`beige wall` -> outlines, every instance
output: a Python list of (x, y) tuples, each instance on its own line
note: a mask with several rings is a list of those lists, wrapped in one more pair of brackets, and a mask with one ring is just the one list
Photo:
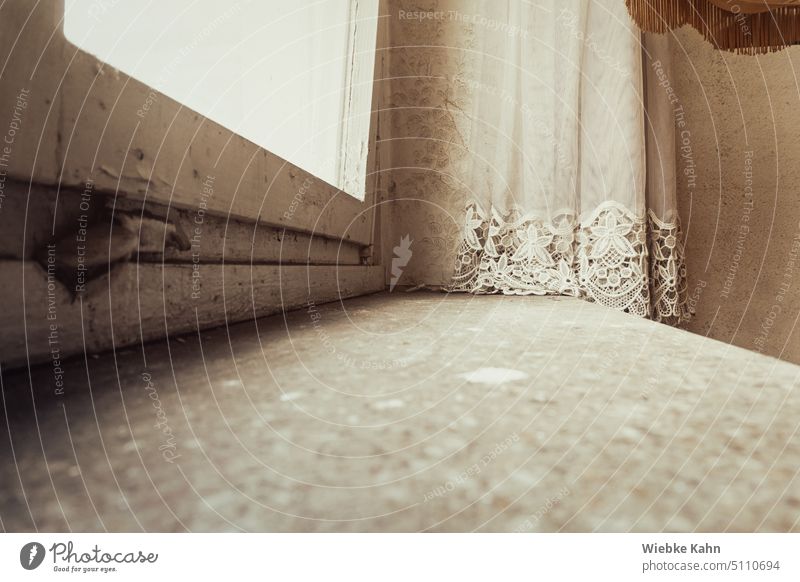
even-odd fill
[[(477, 2), (448, 0), (388, 0), (386, 13), (390, 22), (388, 66), (391, 87), (384, 106), (388, 109), (389, 129), (381, 133), (391, 146), (391, 165), (388, 189), (390, 211), (384, 248), (386, 264), (390, 266), (393, 248), (405, 236), (410, 236), (412, 256), (399, 281), (399, 285), (445, 285), (452, 275), (455, 256), (460, 239), (466, 193), (459, 177), (466, 175), (470, 157), (466, 150), (468, 123), (466, 115), (470, 107), (468, 84), (475, 53), (471, 51), (476, 32), (475, 25), (467, 22), (470, 16), (481, 13)], [(438, 11), (433, 18), (417, 19), (413, 12)]]
[(751, 57), (716, 51), (691, 29), (682, 29), (672, 40), (674, 83), (684, 109), (687, 133), (678, 138), (686, 156), (678, 155), (678, 195), (685, 236), (690, 295), (696, 299), (695, 316), (688, 329), (716, 339), (800, 363), (800, 329), (796, 326), (800, 310), (800, 99), (796, 67), (800, 62), (800, 47), (765, 56)]

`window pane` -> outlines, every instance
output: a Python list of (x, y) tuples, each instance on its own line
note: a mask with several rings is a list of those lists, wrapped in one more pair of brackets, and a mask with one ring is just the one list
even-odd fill
[[(225, 2), (218, 0), (152, 0), (141, 2), (86, 0), (66, 0), (65, 34), (70, 41), (104, 61), (330, 183), (341, 188), (340, 163), (348, 72), (351, 28), (351, 0), (325, 0), (303, 3), (269, 0)], [(356, 55), (369, 60), (370, 80), (374, 55), (374, 37), (370, 55)], [(369, 115), (369, 110), (348, 113), (352, 115)], [(377, 15), (364, 14), (362, 8), (358, 19)], [(362, 143), (369, 137), (360, 135)]]

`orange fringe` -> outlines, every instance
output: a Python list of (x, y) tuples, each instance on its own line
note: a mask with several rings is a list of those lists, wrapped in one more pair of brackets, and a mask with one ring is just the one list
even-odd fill
[(744, 54), (760, 54), (777, 51), (791, 45), (800, 43), (800, 7), (774, 7), (767, 11), (749, 14), (737, 13), (723, 9), (708, 0), (626, 0), (627, 7), (633, 19), (641, 29), (648, 32), (661, 33), (689, 24), (701, 32), (706, 39), (719, 48)]

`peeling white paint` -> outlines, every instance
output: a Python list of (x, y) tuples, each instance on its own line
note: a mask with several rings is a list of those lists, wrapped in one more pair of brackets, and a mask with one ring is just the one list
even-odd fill
[(528, 374), (519, 370), (500, 368), (487, 367), (485, 368), (480, 368), (471, 372), (458, 375), (470, 383), (476, 383), (496, 385), (528, 378)]
[(373, 407), (379, 410), (394, 409), (401, 408), (405, 406), (405, 401), (398, 399), (391, 399), (389, 400), (381, 401), (374, 403)]
[(116, 169), (104, 164), (98, 166), (98, 170), (113, 178), (120, 179), (120, 173)]
[(285, 402), (289, 401), (293, 401), (302, 397), (302, 394), (299, 392), (289, 392), (282, 394), (280, 397), (280, 401)]

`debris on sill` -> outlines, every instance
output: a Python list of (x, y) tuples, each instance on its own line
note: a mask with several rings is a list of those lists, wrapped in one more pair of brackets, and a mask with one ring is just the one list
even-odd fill
[(138, 245), (138, 235), (119, 224), (102, 222), (94, 224), (79, 223), (78, 231), (69, 233), (43, 246), (36, 254), (37, 259), (45, 271), (54, 275), (72, 294), (73, 298), (84, 293), (88, 282), (108, 272), (114, 264), (128, 260), (136, 250)]
[(85, 218), (77, 223), (77, 228), (58, 235), (51, 241), (41, 246), (34, 255), (47, 274), (52, 273), (55, 279), (62, 283), (72, 295), (73, 299), (86, 293), (89, 282), (111, 271), (114, 266), (128, 261), (137, 256), (141, 259), (163, 260), (164, 248), (191, 249), (190, 239), (175, 223), (159, 219), (125, 213), (115, 213), (112, 220), (108, 209), (102, 216), (92, 220)]

